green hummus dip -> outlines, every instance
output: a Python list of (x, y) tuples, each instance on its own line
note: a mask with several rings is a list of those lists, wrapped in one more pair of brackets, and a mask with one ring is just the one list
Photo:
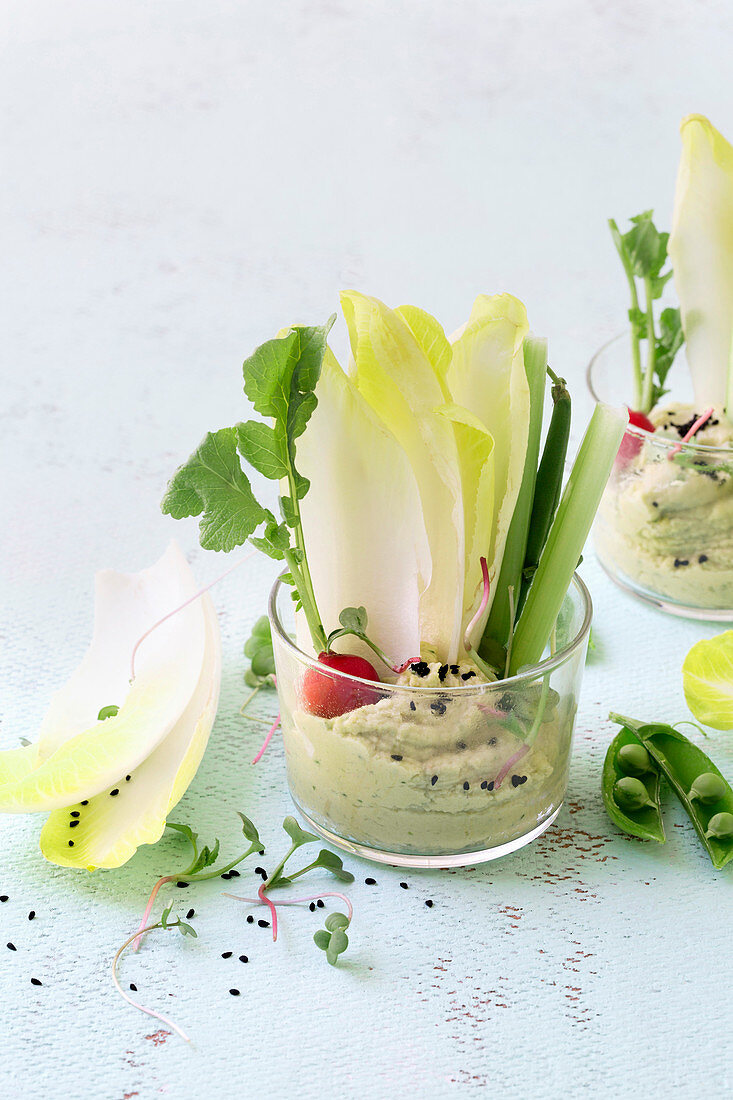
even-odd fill
[(541, 705), (541, 684), (532, 684), (516, 692), (476, 692), (466, 686), (484, 679), (469, 665), (447, 667), (421, 664), (430, 671), (420, 676), (409, 670), (400, 681), (416, 688), (437, 687), (442, 691), (399, 692), (333, 719), (323, 719), (301, 710), (283, 716), (283, 733), (290, 784), (296, 801), (314, 820), (348, 840), (397, 854), (436, 855), (475, 851), (503, 845), (528, 833), (554, 812), (562, 800), (566, 784), (574, 710), (551, 689), (544, 700), (541, 720), (531, 747), (524, 740)]
[[(719, 455), (691, 454), (688, 448), (673, 461), (667, 460), (668, 449), (645, 444), (627, 463), (614, 471), (599, 509), (595, 541), (599, 556), (613, 572), (618, 571), (638, 586), (684, 605), (713, 609), (733, 609), (733, 425), (720, 410), (714, 410), (712, 417), (695, 435), (695, 441), (703, 446), (732, 448), (730, 462)], [(679, 441), (698, 415), (693, 406), (676, 403), (654, 411), (651, 418), (658, 436)]]

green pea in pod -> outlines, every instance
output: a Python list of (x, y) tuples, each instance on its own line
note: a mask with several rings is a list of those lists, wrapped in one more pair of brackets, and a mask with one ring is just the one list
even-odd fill
[(733, 841), (733, 813), (727, 812), (720, 812), (709, 819), (706, 835), (707, 839), (712, 839), (720, 841)]
[(691, 801), (696, 800), (705, 805), (712, 805), (721, 800), (726, 792), (726, 785), (723, 779), (717, 774), (713, 772), (704, 772), (697, 777), (690, 788), (689, 797)]
[(641, 776), (654, 769), (648, 751), (639, 743), (629, 743), (621, 746), (616, 757), (619, 768), (628, 776)]

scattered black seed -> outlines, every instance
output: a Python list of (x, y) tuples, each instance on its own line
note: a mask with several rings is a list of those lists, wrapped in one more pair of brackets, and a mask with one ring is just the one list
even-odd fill
[(33, 910), (31, 910), (28, 915), (28, 920), (30, 921), (34, 920), (36, 916), (36, 912)]
[(497, 744), (497, 737), (493, 737), (488, 740), (487, 745), (489, 746), (493, 746)]
[(457, 749), (461, 751), (465, 750), (467, 747), (466, 743), (462, 741), (458, 741), (456, 745)]
[(366, 879), (365, 877), (365, 884), (368, 885), (376, 885), (376, 881), (375, 879), (371, 877), (367, 877)]
[(487, 786), (487, 790), (489, 791), (493, 791), (494, 789), (494, 781), (490, 781)]
[(433, 786), (437, 783), (438, 779), (438, 775), (433, 775), (431, 779), (431, 785)]
[(513, 786), (517, 787), (523, 784), (527, 781), (527, 775), (521, 776), (516, 774), (512, 776), (511, 781)]
[(126, 775), (125, 779), (127, 783), (128, 782), (131, 780), (131, 775)]
[(71, 811), (70, 816), (73, 818), (79, 818), (80, 816), (80, 812), (78, 811)]
[(74, 845), (74, 841), (70, 840), (68, 842), (68, 846), (71, 847), (75, 846)]
[(449, 666), (451, 672), (454, 676), (459, 674), (459, 667), (457, 664), (453, 664)]
[(39, 979), (35, 978), (31, 978), (31, 984), (35, 986), (42, 986), (42, 982)]
[(700, 554), (698, 558), (698, 563), (702, 564), (708, 560), (708, 556), (704, 554)]
[(88, 805), (88, 800), (85, 800), (81, 801), (80, 805), (84, 806)]
[(240, 872), (235, 869), (231, 869), (229, 873), (230, 877), (237, 878), (235, 877), (240, 877)]
[(426, 899), (425, 902), (426, 907), (431, 908), (432, 908), (434, 903), (431, 899)]
[(137, 987), (135, 983), (130, 983), (129, 987), (131, 991), (137, 992)]
[(684, 559), (674, 558), (674, 567), (676, 568), (689, 565), (689, 559)]
[(240, 995), (240, 991), (238, 989), (234, 988), (229, 988), (229, 993), (233, 996), (238, 996)]
[(472, 670), (468, 671), (468, 672), (461, 674), (461, 678), (465, 681), (476, 676), (476, 672)]
[(407, 882), (401, 881), (399, 884), (401, 888), (407, 890), (409, 887)]
[(446, 711), (446, 707), (445, 703), (439, 701), (430, 704), (430, 709), (438, 716), (444, 715)]
[(116, 788), (110, 791), (110, 796), (113, 797), (118, 795), (119, 794), (119, 790), (120, 789)]
[(220, 875), (220, 879), (228, 881), (231, 877), (229, 872), (225, 872)]
[(320, 908), (325, 908), (325, 904), (322, 899), (318, 899), (316, 903), (317, 907)]
[(254, 923), (254, 918), (252, 914), (248, 915), (246, 919), (247, 923), (251, 924)]
[(231, 951), (226, 951), (221, 954), (221, 958), (226, 959), (232, 957), (233, 952)]
[(17, 951), (16, 947), (12, 942), (8, 942), (6, 946), (9, 950), (13, 951)]
[(176, 882), (176, 886), (179, 888), (188, 888), (189, 884), (188, 882), (181, 880)]
[(428, 663), (424, 661), (416, 662), (410, 665), (410, 670), (418, 676), (422, 678), (429, 676), (430, 670)]
[(403, 760), (403, 756), (399, 754), (398, 754), (391, 754), (391, 759), (398, 762)]
[(6, 895), (0, 895), (0, 903), (4, 903), (8, 901), (10, 896)]
[(309, 910), (312, 912), (314, 912), (316, 907), (314, 902), (310, 902), (309, 906)]
[(409, 706), (411, 711), (415, 711), (416, 710), (416, 706), (414, 702), (415, 701), (410, 701), (410, 702)]
[(69, 828), (72, 828), (77, 827), (80, 823), (79, 819), (74, 819), (69, 822)]
[(263, 875), (265, 873), (263, 868), (261, 866), (257, 866), (256, 868), (255, 866), (255, 873), (259, 875)]
[(263, 856), (265, 853), (264, 848), (263, 850), (259, 850), (258, 855)]
[(445, 664), (439, 667), (438, 674), (439, 682), (443, 683), (447, 674), (449, 665)]
[(479, 787), (483, 790), (487, 789), (488, 784), (487, 781), (482, 781)]
[(195, 915), (195, 911), (193, 908), (189, 909), (186, 915), (186, 919), (188, 920), (192, 919)]
[(470, 789), (470, 785), (468, 781), (464, 781), (463, 786), (463, 788), (466, 792)]
[(243, 963), (248, 963), (249, 960), (247, 955), (240, 955), (239, 957), (239, 961)]
[(270, 927), (270, 922), (266, 920), (260, 918), (257, 922), (259, 927), (266, 928)]
[(656, 508), (660, 507), (659, 506), (658, 502), (656, 501), (652, 501), (652, 506)]

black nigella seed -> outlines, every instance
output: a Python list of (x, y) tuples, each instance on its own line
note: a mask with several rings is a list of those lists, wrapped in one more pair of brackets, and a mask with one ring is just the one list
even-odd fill
[(33, 910), (31, 910), (28, 915), (28, 920), (30, 921), (34, 920), (36, 916), (36, 912)]
[(451, 672), (454, 676), (459, 674), (459, 667), (457, 664), (453, 664), (449, 666)]
[(6, 895), (0, 895), (0, 903), (4, 903), (8, 901), (10, 896)]
[(179, 888), (188, 888), (189, 884), (188, 882), (181, 880), (176, 882), (176, 886)]
[(240, 991), (238, 989), (234, 988), (229, 988), (229, 993), (233, 996), (238, 996), (240, 995)]
[(269, 928), (270, 926), (270, 922), (263, 919), (259, 919), (257, 922), (259, 927), (264, 928)]
[(469, 671), (461, 675), (462, 680), (467, 681), (467, 680), (476, 676), (476, 672), (472, 670)]
[(399, 754), (398, 754), (391, 754), (391, 759), (398, 762), (403, 760), (403, 756)]
[(407, 882), (401, 881), (399, 884), (402, 889), (408, 889), (409, 887)]
[(314, 902), (310, 902), (309, 906), (309, 910), (312, 912), (314, 912), (316, 907)]
[(135, 983), (130, 983), (129, 987), (131, 991), (136, 992), (137, 992), (137, 987)]
[(260, 872), (260, 876), (264, 882), (265, 881), (266, 881), (268, 876), (266, 870), (262, 869)]
[(71, 811), (70, 816), (73, 818), (79, 818), (80, 816), (80, 812), (78, 811)]
[(373, 877), (368, 877), (364, 880), (366, 885), (376, 885), (376, 881)]
[(442, 702), (435, 702), (430, 704), (430, 708), (437, 716), (441, 716), (445, 714), (446, 710), (446, 705)]
[(39, 979), (35, 978), (31, 978), (31, 983), (35, 986), (42, 986), (42, 982)]
[(434, 903), (431, 899), (426, 899), (425, 903), (426, 907), (431, 908), (432, 908)]
[(239, 957), (239, 961), (243, 963), (248, 963), (248, 957), (245, 955), (240, 955)]
[(659, 506), (658, 502), (656, 501), (652, 501), (652, 506), (656, 508), (660, 507)]
[(684, 559), (674, 558), (674, 567), (676, 568), (689, 565), (689, 559)]
[(516, 774), (512, 776), (511, 781), (513, 786), (517, 787), (523, 784), (527, 781), (527, 775), (521, 776)]
[(419, 677), (423, 678), (429, 675), (430, 671), (428, 663), (424, 661), (416, 662), (410, 665), (410, 670)]
[(482, 781), (480, 785), (481, 790), (485, 790), (486, 789), (488, 784), (487, 781)]
[(84, 806), (88, 805), (88, 800), (85, 800), (81, 801), (80, 805)]
[(462, 741), (458, 741), (456, 746), (458, 750), (462, 751), (466, 749), (467, 747), (466, 743)]
[(12, 951), (16, 951), (17, 949), (15, 945), (11, 942), (8, 942), (7, 945), (6, 945), (8, 949)]
[(192, 919), (195, 915), (195, 911), (193, 908), (189, 909), (186, 915), (186, 919), (188, 920)]
[(493, 791), (494, 789), (494, 781), (490, 781), (487, 786), (487, 790), (489, 791)]
[(126, 782), (129, 782), (131, 779), (131, 775), (127, 774), (125, 778)]
[(74, 841), (70, 840), (68, 842), (68, 846), (71, 847), (75, 846), (74, 845)]
[(437, 783), (438, 779), (438, 775), (433, 775), (431, 778), (431, 785), (433, 786)]
[(708, 556), (704, 554), (700, 554), (698, 558), (698, 562), (701, 564), (705, 563), (708, 559)]
[(259, 850), (258, 855), (262, 856), (266, 853), (265, 852), (264, 850)]
[(439, 682), (443, 683), (448, 672), (448, 665), (444, 664), (439, 667), (438, 674)]
[(227, 872), (220, 874), (220, 879), (228, 881), (230, 878), (230, 874)]
[(232, 876), (233, 878), (240, 877), (240, 872), (235, 869), (231, 869), (229, 873), (231, 878)]
[(226, 959), (232, 957), (233, 952), (231, 951), (226, 951), (221, 954), (221, 958)]
[(493, 746), (497, 744), (497, 737), (493, 737), (488, 740), (487, 745), (489, 746)]
[(410, 706), (410, 710), (414, 712), (416, 710), (416, 706), (414, 702), (415, 701), (410, 701), (409, 708)]
[(116, 788), (110, 791), (110, 796), (113, 797), (118, 795), (119, 794), (119, 790), (120, 789)]
[(463, 786), (464, 791), (468, 791), (470, 789), (470, 785), (468, 781), (464, 781)]
[(324, 908), (325, 904), (322, 899), (318, 899), (316, 903), (317, 907), (320, 908)]
[(253, 924), (254, 922), (254, 918), (251, 914), (247, 916), (246, 920), (248, 924)]
[(74, 819), (69, 822), (69, 828), (72, 828), (77, 827), (80, 823), (79, 819)]
[(255, 867), (255, 873), (259, 875), (261, 875), (264, 873), (264, 869), (260, 866), (256, 866), (258, 867)]

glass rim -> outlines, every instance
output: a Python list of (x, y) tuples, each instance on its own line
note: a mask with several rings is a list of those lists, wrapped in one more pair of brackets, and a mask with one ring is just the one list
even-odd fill
[[(379, 682), (379, 690), (397, 694), (421, 692), (442, 695), (454, 693), (478, 695), (493, 691), (515, 688), (541, 678), (565, 663), (589, 635), (592, 621), (593, 607), (589, 589), (576, 571), (567, 590), (574, 588), (583, 610), (583, 621), (571, 640), (562, 648), (536, 664), (510, 677), (487, 683), (450, 687), (427, 687)], [(286, 632), (281, 622), (277, 607), (277, 599), (283, 587), (283, 571), (276, 579), (271, 590), (268, 602), (268, 616), (271, 626), (284, 646), (302, 663), (321, 672), (328, 668), (300, 649)], [(333, 676), (359, 684), (369, 686), (373, 689), (377, 686), (377, 682), (335, 670), (328, 669)]]
[[(709, 455), (725, 456), (729, 458), (733, 455), (733, 446), (724, 447), (707, 444), (697, 443), (692, 440), (687, 443), (658, 435), (645, 429), (629, 423), (626, 428), (626, 434), (668, 451), (676, 447), (677, 453), (686, 452), (698, 454), (702, 452)], [(609, 404), (598, 395), (594, 386), (593, 373), (595, 364), (610, 347), (619, 343), (628, 337), (628, 332), (621, 332), (608, 340), (594, 353), (585, 371), (586, 383), (592, 397), (597, 404)], [(627, 404), (626, 409), (631, 409)]]

